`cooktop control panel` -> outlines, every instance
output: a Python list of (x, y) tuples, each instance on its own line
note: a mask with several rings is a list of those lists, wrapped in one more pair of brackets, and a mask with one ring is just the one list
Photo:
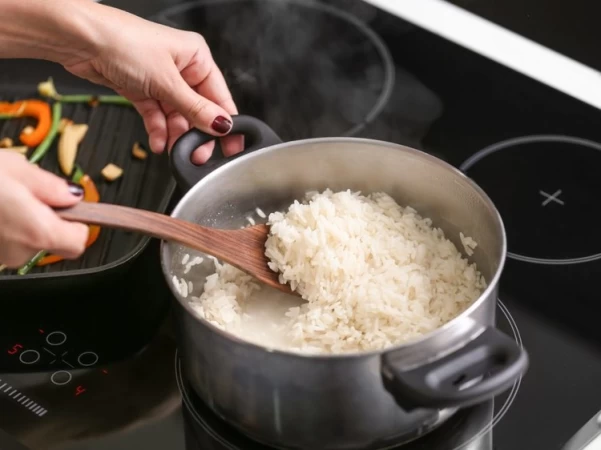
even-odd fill
[(0, 411), (10, 410), (19, 414), (32, 414), (42, 418), (53, 411), (50, 406), (59, 404), (85, 395), (91, 390), (99, 390), (104, 380), (110, 377), (109, 370), (97, 366), (100, 360), (99, 353), (71, 336), (66, 329), (39, 328), (33, 329), (29, 335), (11, 339), (3, 338), (0, 356)]
[(101, 360), (98, 352), (70, 334), (68, 330), (40, 327), (32, 330), (29, 334), (17, 337), (3, 338), (1, 342), (3, 350), (0, 354), (0, 372), (12, 372), (10, 373), (54, 370), (50, 380), (57, 385), (67, 384), (71, 378), (70, 370), (81, 368), (87, 368), (95, 366)]

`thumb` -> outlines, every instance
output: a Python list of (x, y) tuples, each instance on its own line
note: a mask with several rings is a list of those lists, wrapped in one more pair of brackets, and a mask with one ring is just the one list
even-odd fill
[(166, 98), (166, 102), (171, 104), (177, 110), (188, 120), (191, 125), (207, 133), (219, 136), (228, 134), (232, 127), (232, 121), (231, 117), (224, 109), (213, 102), (202, 96), (192, 89), (178, 73), (177, 80), (173, 89)]
[(33, 173), (29, 176), (24, 177), (24, 183), (30, 190), (35, 197), (47, 205), (54, 207), (68, 207), (78, 202), (83, 196), (83, 188), (75, 183), (71, 183), (64, 179), (42, 169), (36, 168), (37, 173)]

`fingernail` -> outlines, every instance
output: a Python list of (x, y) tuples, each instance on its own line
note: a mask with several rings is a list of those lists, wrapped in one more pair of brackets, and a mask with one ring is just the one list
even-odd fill
[(222, 116), (217, 116), (219, 117), (216, 117), (211, 126), (212, 129), (217, 132), (221, 134), (225, 134), (229, 132), (231, 130), (232, 126), (232, 122), (228, 119), (227, 118)]
[(76, 183), (68, 182), (68, 186), (69, 192), (73, 195), (77, 197), (79, 197), (83, 196), (84, 192), (82, 187)]

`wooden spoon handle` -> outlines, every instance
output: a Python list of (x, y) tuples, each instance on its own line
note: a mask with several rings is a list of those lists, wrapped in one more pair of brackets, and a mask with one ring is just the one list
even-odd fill
[(177, 242), (181, 244), (210, 254), (214, 254), (219, 235), (223, 231), (207, 228), (162, 214), (114, 204), (81, 202), (71, 207), (56, 210), (57, 214), (65, 220), (137, 232), (164, 240)]

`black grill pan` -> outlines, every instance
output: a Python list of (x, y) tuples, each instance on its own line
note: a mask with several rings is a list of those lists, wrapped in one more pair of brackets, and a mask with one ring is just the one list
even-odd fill
[[(131, 151), (134, 142), (139, 142), (148, 150), (147, 137), (141, 118), (133, 107), (101, 104), (93, 108), (86, 104), (63, 104), (62, 116), (71, 119), (76, 123), (87, 123), (89, 127), (87, 134), (80, 145), (76, 162), (93, 178), (99, 191), (101, 201), (134, 207), (164, 213), (176, 186), (170, 175), (167, 154), (155, 155), (148, 152), (148, 158), (143, 161), (133, 158)], [(78, 260), (61, 262), (43, 267), (37, 267), (25, 275), (19, 275), (13, 270), (6, 270), (0, 273), (0, 292), (13, 291), (15, 281), (19, 286), (19, 294), (26, 294), (26, 286), (32, 285), (24, 281), (45, 280), (59, 278), (84, 276), (97, 279), (101, 271), (117, 271), (133, 260), (147, 245), (148, 238), (132, 233), (102, 228), (98, 239)], [(0, 101), (13, 101), (36, 97), (36, 86), (4, 86), (0, 87)], [(0, 137), (12, 137), (17, 145), (20, 129), (35, 122), (29, 119), (0, 120)], [(57, 139), (41, 162), (40, 167), (60, 175), (57, 157)], [(100, 172), (104, 166), (111, 162), (125, 169), (121, 179), (109, 183), (101, 177)], [(59, 280), (53, 280), (52, 286)]]

